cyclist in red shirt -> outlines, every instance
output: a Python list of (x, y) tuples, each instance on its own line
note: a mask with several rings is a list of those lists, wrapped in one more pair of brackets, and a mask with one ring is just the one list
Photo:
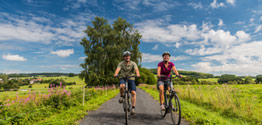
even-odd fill
[(161, 76), (163, 75), (169, 77), (171, 76), (171, 70), (173, 70), (173, 71), (177, 76), (181, 77), (183, 76), (179, 75), (178, 71), (177, 71), (175, 66), (174, 63), (170, 62), (169, 60), (171, 55), (169, 55), (171, 54), (167, 51), (162, 54), (163, 60), (163, 61), (158, 64), (157, 71), (158, 82), (157, 83), (157, 87), (159, 91), (160, 101), (160, 106), (161, 110), (165, 110), (164, 101), (164, 84), (168, 84), (168, 88), (171, 89), (169, 88), (173, 89), (173, 85), (170, 85), (168, 78), (162, 77)]

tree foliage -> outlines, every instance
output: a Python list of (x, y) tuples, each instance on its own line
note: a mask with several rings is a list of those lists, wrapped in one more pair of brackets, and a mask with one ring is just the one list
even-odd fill
[(255, 82), (258, 84), (258, 83), (262, 83), (262, 75), (257, 75), (256, 78)]
[(222, 75), (218, 80), (218, 83), (222, 84), (227, 83), (231, 84), (229, 83), (235, 83), (236, 81), (237, 84), (242, 82), (242, 79), (241, 78), (236, 76), (237, 75), (226, 74)]
[(157, 79), (155, 78), (154, 74), (150, 72), (151, 71), (145, 68), (139, 68), (140, 73), (140, 77), (137, 81), (137, 84), (141, 83), (152, 84), (150, 85), (155, 84), (157, 83)]
[(114, 70), (115, 70), (119, 62), (123, 60), (122, 53), (127, 50), (132, 53), (131, 60), (138, 64), (141, 60), (141, 54), (138, 47), (140, 43), (141, 36), (139, 32), (133, 28), (133, 26), (123, 19), (119, 17), (111, 26), (107, 20), (101, 17), (96, 17), (94, 21), (92, 22), (92, 26), (88, 26), (86, 30), (84, 31), (88, 37), (83, 38), (81, 44), (84, 48), (84, 52), (86, 56), (85, 62), (80, 65), (83, 69), (80, 75), (80, 78), (84, 79), (87, 85), (99, 85), (116, 83), (117, 79), (112, 78)]

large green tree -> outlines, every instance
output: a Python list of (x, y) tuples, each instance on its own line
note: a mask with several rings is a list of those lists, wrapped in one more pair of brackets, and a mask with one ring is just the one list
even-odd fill
[(88, 26), (84, 32), (86, 33), (88, 37), (83, 38), (81, 44), (84, 48), (84, 52), (86, 56), (84, 63), (80, 64), (83, 69), (80, 75), (80, 78), (84, 79), (87, 85), (98, 85), (111, 84), (116, 83), (116, 79), (112, 78), (114, 70), (115, 70), (119, 62), (123, 60), (122, 53), (127, 50), (132, 53), (131, 60), (137, 62), (135, 63), (140, 64), (141, 60), (141, 54), (138, 46), (140, 43), (141, 36), (139, 32), (133, 28), (133, 25), (129, 23), (125, 20), (119, 17), (111, 26), (107, 20), (102, 17), (95, 17), (94, 21), (92, 22), (92, 26)]

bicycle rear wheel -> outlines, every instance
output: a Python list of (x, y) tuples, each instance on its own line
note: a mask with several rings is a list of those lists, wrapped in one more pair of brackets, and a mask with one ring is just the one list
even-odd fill
[(173, 92), (173, 96), (170, 101), (170, 106), (171, 118), (174, 125), (179, 125), (181, 120), (181, 111), (180, 102), (178, 97), (175, 92), (174, 94)]

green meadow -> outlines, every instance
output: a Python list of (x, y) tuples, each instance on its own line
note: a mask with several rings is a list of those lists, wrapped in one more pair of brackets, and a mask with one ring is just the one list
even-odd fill
[[(46, 83), (42, 84), (36, 83), (37, 84), (32, 84), (32, 88), (30, 88), (29, 89), (29, 85), (24, 86), (20, 86), (20, 89), (17, 91), (10, 91), (0, 92), (0, 100), (4, 98), (13, 97), (17, 95), (21, 96), (26, 95), (30, 92), (31, 90), (31, 92), (33, 91), (37, 93), (37, 94), (42, 93), (48, 93), (48, 89), (49, 83)], [(69, 85), (65, 87), (68, 89), (78, 90), (79, 88), (83, 88), (85, 85), (84, 81), (77, 76), (72, 77), (62, 76), (60, 77), (38, 77), (36, 78), (40, 78), (44, 80), (55, 79), (63, 79), (67, 82), (76, 82), (76, 85)], [(29, 79), (32, 77), (23, 77), (19, 79)], [(30, 89), (30, 91), (29, 90)]]
[[(248, 85), (178, 85), (174, 86), (177, 93), (181, 101), (182, 111), (182, 116), (193, 124), (262, 124), (262, 85), (258, 84), (250, 84)], [(158, 92), (155, 86), (145, 85), (147, 86), (141, 86), (141, 88), (153, 96), (158, 101)]]

